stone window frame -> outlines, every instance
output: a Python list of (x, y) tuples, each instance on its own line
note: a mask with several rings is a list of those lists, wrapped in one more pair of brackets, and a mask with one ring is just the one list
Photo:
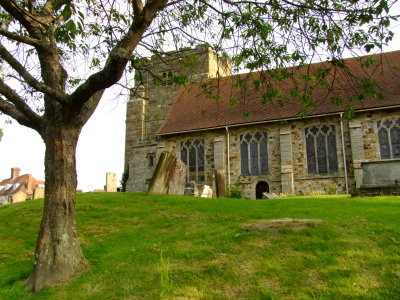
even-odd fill
[(162, 73), (161, 78), (161, 82), (162, 86), (172, 85), (172, 81), (171, 78), (173, 77), (173, 73), (172, 70), (164, 70)]
[[(301, 130), (303, 138), (303, 143), (304, 147), (303, 150), (305, 154), (305, 159), (306, 163), (304, 168), (306, 173), (310, 176), (314, 177), (316, 176), (329, 177), (333, 175), (338, 176), (341, 165), (341, 153), (340, 149), (341, 145), (341, 137), (340, 126), (336, 122), (332, 121), (328, 121), (326, 122), (313, 122), (308, 124), (304, 124)], [(332, 171), (329, 162), (329, 149), (326, 150), (327, 155), (326, 160), (327, 172), (319, 172), (317, 152), (316, 147), (318, 145), (314, 145), (315, 152), (316, 172), (311, 174), (309, 168), (307, 145), (307, 137), (306, 130), (310, 128), (315, 127), (321, 128), (324, 126), (329, 126), (329, 127), (333, 126), (335, 134), (335, 138), (336, 158), (336, 167)], [(327, 144), (324, 145), (327, 148)]]
[[(395, 159), (399, 159), (400, 157), (400, 139), (397, 146), (398, 147), (397, 151), (395, 150), (398, 154), (393, 155), (394, 148), (391, 129), (396, 128), (400, 129), (400, 115), (396, 114), (395, 115), (381, 116), (375, 118), (374, 123), (374, 128), (376, 133), (377, 139), (377, 153), (379, 153), (379, 155), (378, 159), (380, 160)], [(382, 129), (383, 122), (387, 120), (393, 121), (390, 127), (386, 127), (389, 129), (387, 133), (388, 144), (389, 148), (389, 157), (383, 157), (382, 151), (381, 138), (379, 134), (380, 129)]]
[(156, 154), (154, 153), (149, 153), (146, 155), (147, 161), (147, 166), (150, 168), (155, 166), (156, 164)]
[[(258, 130), (254, 130), (250, 131), (249, 130), (238, 133), (237, 138), (237, 142), (239, 150), (240, 156), (240, 176), (246, 176), (244, 177), (253, 176), (261, 176), (270, 174), (270, 152), (269, 135), (268, 131), (263, 128)], [(255, 139), (255, 134), (260, 134), (264, 137), (260, 137), (260, 141), (257, 144), (257, 153), (258, 157), (257, 158), (258, 172), (253, 172), (252, 167), (251, 151), (251, 147), (250, 143)], [(248, 164), (248, 174), (244, 173), (244, 168), (242, 164), (242, 142), (247, 135), (251, 135), (251, 139), (246, 142), (248, 145), (247, 149), (248, 159), (247, 158)], [(261, 158), (261, 151), (260, 145), (263, 139), (265, 141), (266, 149), (266, 158), (267, 156), (266, 165), (266, 170), (262, 171)]]
[[(197, 183), (204, 183), (206, 179), (206, 143), (205, 138), (195, 137), (183, 139), (179, 141), (179, 155), (182, 162), (186, 165), (187, 169), (187, 174), (186, 178), (187, 182), (194, 181)], [(192, 147), (195, 152), (195, 165), (190, 165), (190, 151)], [(186, 151), (186, 159), (183, 155), (183, 149), (187, 150)], [(201, 156), (201, 147), (203, 148), (202, 152), (203, 152)], [(202, 159), (202, 165), (200, 164)], [(195, 168), (193, 171), (193, 167)]]

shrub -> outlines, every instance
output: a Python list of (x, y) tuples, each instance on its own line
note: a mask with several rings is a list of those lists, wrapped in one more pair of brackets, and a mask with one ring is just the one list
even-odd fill
[(230, 198), (242, 198), (242, 190), (239, 185), (234, 185), (230, 184), (232, 185), (228, 185), (227, 190), (227, 196)]
[(121, 192), (126, 192), (126, 185), (129, 175), (129, 168), (130, 167), (126, 166), (122, 175), (121, 182), (120, 180), (121, 188)]

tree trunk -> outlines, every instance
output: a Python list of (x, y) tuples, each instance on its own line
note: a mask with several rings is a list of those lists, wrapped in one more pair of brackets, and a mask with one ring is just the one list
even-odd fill
[(25, 285), (26, 290), (35, 292), (40, 291), (44, 286), (53, 285), (67, 281), (73, 277), (76, 273), (84, 270), (89, 266), (83, 255), (77, 235), (75, 217), (75, 198), (77, 183), (75, 153), (77, 143), (80, 129), (75, 126), (57, 125), (48, 125), (42, 136), (46, 145), (45, 160), (45, 200), (42, 220), (35, 252), (35, 262), (34, 267)]

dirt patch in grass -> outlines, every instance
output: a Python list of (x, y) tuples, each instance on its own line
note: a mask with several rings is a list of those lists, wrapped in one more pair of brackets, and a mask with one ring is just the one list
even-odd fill
[(319, 224), (323, 224), (323, 220), (319, 219), (303, 219), (285, 218), (280, 219), (263, 219), (251, 221), (243, 224), (243, 229), (250, 231), (278, 231), (282, 229), (290, 229), (296, 231), (300, 231), (310, 227), (314, 227)]

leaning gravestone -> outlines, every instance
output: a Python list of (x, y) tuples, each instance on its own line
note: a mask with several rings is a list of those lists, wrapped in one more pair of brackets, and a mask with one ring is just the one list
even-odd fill
[(177, 160), (175, 154), (168, 152), (163, 152), (159, 159), (148, 189), (146, 193), (150, 195), (161, 194), (176, 194), (183, 195), (185, 187), (186, 170), (186, 166), (182, 162)]

